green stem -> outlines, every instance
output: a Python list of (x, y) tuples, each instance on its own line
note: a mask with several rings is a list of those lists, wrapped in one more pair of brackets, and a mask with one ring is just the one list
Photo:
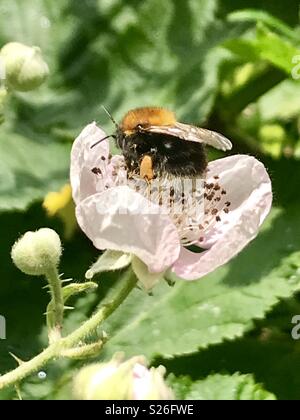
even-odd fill
[(52, 267), (54, 268), (47, 270), (46, 277), (50, 287), (51, 295), (52, 299), (47, 311), (47, 320), (48, 332), (49, 340), (50, 344), (59, 339), (60, 339), (63, 322), (64, 308), (64, 302), (62, 290), (62, 284), (56, 267)]
[(70, 349), (76, 345), (97, 329), (101, 323), (113, 313), (125, 299), (135, 286), (137, 281), (137, 279), (130, 267), (119, 280), (116, 285), (109, 294), (105, 301), (92, 317), (85, 322), (76, 330), (67, 336), (56, 341), (38, 355), (29, 361), (23, 363), (14, 370), (0, 377), (0, 390), (19, 383), (26, 377), (39, 370), (47, 363), (55, 358), (61, 357), (65, 350)]

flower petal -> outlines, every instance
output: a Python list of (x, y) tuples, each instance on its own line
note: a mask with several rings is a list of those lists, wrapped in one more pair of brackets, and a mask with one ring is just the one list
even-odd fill
[(76, 204), (80, 202), (83, 199), (97, 192), (96, 184), (98, 183), (97, 175), (90, 171), (94, 168), (99, 168), (103, 170), (107, 163), (109, 151), (109, 144), (107, 140), (101, 141), (96, 147), (91, 149), (92, 145), (106, 136), (106, 133), (93, 122), (85, 127), (78, 137), (74, 141), (71, 153), (71, 161), (70, 176), (73, 198)]
[(228, 261), (238, 253), (257, 235), (259, 227), (263, 222), (270, 210), (272, 202), (272, 191), (270, 179), (264, 165), (254, 158), (249, 156), (241, 155), (236, 155), (209, 163), (209, 177), (219, 176), (220, 182), (226, 191), (226, 198), (230, 203), (230, 213), (222, 215), (221, 222), (216, 222), (212, 228), (207, 232), (204, 244), (209, 249), (199, 254), (194, 253), (183, 248), (179, 258), (174, 265), (172, 269), (177, 275), (187, 280), (193, 280), (203, 276), (214, 270)]
[(138, 193), (125, 186), (119, 186), (88, 197), (79, 204), (76, 209), (77, 220), (81, 228), (92, 241), (96, 248), (103, 250), (104, 249), (117, 250), (125, 252), (132, 253), (140, 258), (148, 267), (150, 272), (155, 273), (164, 271), (172, 265), (178, 258), (180, 251), (180, 242), (176, 228), (170, 219), (168, 215), (160, 214), (160, 207), (152, 203)]

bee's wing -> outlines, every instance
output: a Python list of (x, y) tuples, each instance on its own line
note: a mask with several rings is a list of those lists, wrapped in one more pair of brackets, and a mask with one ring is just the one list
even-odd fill
[(207, 144), (216, 148), (224, 151), (232, 149), (232, 143), (227, 138), (220, 134), (216, 132), (190, 125), (176, 122), (178, 123), (171, 126), (155, 126), (153, 125), (143, 129), (143, 131), (155, 133), (159, 133), (173, 136), (178, 137), (184, 140)]

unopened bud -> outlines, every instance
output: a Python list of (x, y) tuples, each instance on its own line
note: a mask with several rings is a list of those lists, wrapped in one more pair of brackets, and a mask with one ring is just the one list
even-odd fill
[(174, 399), (173, 393), (164, 380), (165, 369), (161, 366), (157, 368), (147, 368), (145, 358), (141, 356), (134, 357), (123, 363), (118, 356), (107, 363), (93, 364), (81, 369), (75, 377), (73, 391), (75, 398), (81, 400), (165, 400)]
[(50, 270), (57, 266), (59, 262), (62, 250), (61, 243), (59, 236), (54, 230), (47, 228), (42, 228), (35, 232), (29, 231), (27, 232), (13, 245), (11, 253), (12, 259), (16, 266), (23, 272), (30, 275), (41, 275), (45, 274)]
[(32, 90), (40, 86), (46, 79), (49, 73), (49, 69), (47, 63), (44, 61), (39, 47), (30, 47), (20, 43), (12, 42), (5, 45), (0, 52), (0, 59), (5, 68), (5, 82), (8, 87), (14, 90), (21, 91), (27, 91)]

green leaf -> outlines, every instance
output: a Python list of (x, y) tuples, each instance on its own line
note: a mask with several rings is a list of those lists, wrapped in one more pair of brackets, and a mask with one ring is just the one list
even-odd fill
[(234, 54), (238, 56), (242, 59), (248, 62), (254, 62), (259, 60), (260, 59), (260, 55), (259, 53), (257, 44), (254, 39), (247, 39), (241, 38), (239, 39), (231, 39), (227, 41), (224, 42), (223, 46)]
[(51, 143), (41, 136), (40, 141), (31, 139), (22, 135), (10, 133), (3, 130), (0, 133), (0, 210), (25, 210), (34, 200), (40, 200), (51, 190), (55, 191), (61, 188), (67, 181), (68, 175), (69, 147), (66, 145)]
[(170, 379), (184, 375), (185, 382), (180, 381), (180, 386), (176, 395), (183, 398), (188, 391), (191, 383), (216, 372), (222, 373), (233, 374), (238, 371), (243, 374), (252, 373), (255, 378), (256, 382), (263, 383), (265, 388), (274, 394), (281, 400), (299, 400), (300, 374), (299, 341), (291, 339), (291, 331), (294, 326), (291, 321), (295, 313), (299, 313), (299, 297), (298, 304), (287, 311), (284, 308), (287, 302), (283, 301), (268, 315), (267, 320), (259, 321), (254, 332), (249, 333), (246, 337), (230, 342), (225, 342), (194, 354), (172, 359), (160, 359), (155, 361), (155, 365), (163, 364), (170, 373)]
[[(69, 37), (74, 29), (74, 20), (65, 13), (70, 0), (62, 0), (59, 7), (51, 0), (43, 0), (39, 2), (34, 0), (29, 1), (25, 4), (21, 0), (1, 1), (1, 10), (2, 22), (0, 30), (0, 47), (7, 42), (16, 41), (31, 45), (36, 45), (40, 47), (50, 68), (51, 75), (45, 86), (31, 93), (17, 95), (7, 102), (4, 116), (7, 123), (1, 127), (0, 138), (0, 210), (25, 210), (33, 201), (42, 199), (48, 191), (59, 189), (68, 180), (69, 152), (69, 146), (55, 143), (49, 132), (49, 112), (47, 124), (43, 118), (43, 110), (45, 103), (53, 109), (53, 103), (55, 99), (57, 106), (57, 111), (63, 113), (60, 104), (62, 95), (51, 90), (49, 86), (55, 84), (55, 80), (61, 79), (57, 72), (60, 58), (60, 49)], [(34, 116), (33, 108), (39, 117), (41, 123), (38, 130), (32, 124)], [(25, 124), (20, 123), (21, 118)]]
[(300, 112), (300, 83), (294, 80), (286, 79), (270, 90), (266, 94), (261, 97), (257, 103), (257, 105), (260, 117), (263, 122), (267, 122), (276, 120), (283, 121), (288, 121), (298, 116)]
[(132, 0), (125, 5), (115, 4), (103, 11), (96, 1), (82, 4), (64, 0), (58, 6), (55, 0), (29, 1), (26, 7), (22, 0), (2, 0), (1, 11), (4, 17), (0, 30), (0, 45), (13, 40), (41, 47), (44, 56), (50, 67), (50, 75), (46, 84), (36, 91), (16, 95), (7, 106), (7, 133), (1, 133), (0, 152), (0, 209), (25, 209), (34, 200), (41, 199), (48, 191), (60, 188), (68, 179), (69, 150), (65, 145), (57, 144), (57, 140), (69, 141), (90, 121), (97, 120), (111, 131), (111, 125), (100, 105), (105, 104), (118, 120), (130, 108), (151, 104), (169, 107), (177, 111), (178, 116), (194, 122), (203, 121), (211, 110), (218, 87), (218, 69), (224, 55), (220, 49), (214, 48), (224, 36), (221, 23), (216, 29), (215, 18), (217, 10), (217, 0), (190, 1), (184, 5), (168, 0), (162, 3), (157, 0), (148, 0), (137, 3)]
[[(151, 358), (160, 354), (166, 357), (191, 353), (226, 340), (242, 336), (247, 331), (253, 328), (253, 320), (263, 318), (266, 314), (280, 299), (291, 296), (300, 287), (300, 254), (296, 251), (298, 247), (297, 238), (300, 234), (299, 229), (297, 207), (289, 212), (275, 211), (258, 238), (231, 263), (198, 281), (190, 282), (178, 281), (172, 289), (162, 283), (153, 290), (153, 298), (138, 290), (132, 293), (116, 313), (103, 326), (111, 338), (105, 349), (108, 357), (121, 348), (129, 355), (142, 353)], [(292, 232), (287, 230), (288, 226), (295, 226)]]
[(257, 43), (259, 51), (261, 58), (267, 60), (275, 66), (285, 71), (290, 75), (293, 67), (293, 57), (300, 54), (300, 50), (293, 45), (293, 44), (279, 36), (275, 33), (269, 30), (263, 25), (259, 25), (257, 29)]
[(61, 47), (62, 47), (66, 40), (71, 34), (75, 27), (75, 22), (74, 17), (67, 13), (67, 7), (71, 1), (67, 0), (61, 0), (59, 6), (52, 0), (29, 0), (26, 4), (21, 0), (1, 0), (1, 16), (3, 17), (0, 29), (0, 45), (12, 41), (20, 42), (29, 45), (35, 45), (40, 47), (45, 55), (52, 71), (56, 69)]
[[(67, 0), (1, 0), (0, 47), (8, 41), (19, 41), (40, 46), (51, 70), (50, 78), (39, 90), (11, 97), (4, 110), (0, 110), (6, 121), (0, 128), (0, 211), (1, 233), (1, 279), (0, 312), (7, 320), (7, 340), (0, 340), (0, 374), (15, 366), (10, 351), (26, 361), (46, 347), (46, 333), (43, 314), (49, 299), (39, 279), (29, 279), (16, 270), (10, 262), (10, 249), (18, 234), (47, 225), (62, 233), (62, 227), (56, 218), (48, 218), (37, 204), (25, 213), (11, 212), (11, 208), (26, 209), (32, 200), (41, 200), (47, 191), (59, 189), (68, 179), (69, 151), (68, 144), (86, 123), (96, 120), (111, 130), (111, 124), (99, 107), (103, 102), (118, 120), (131, 107), (152, 104), (171, 107), (184, 122), (202, 123), (211, 112), (220, 86), (219, 68), (226, 58), (230, 64), (253, 61), (254, 73), (262, 71), (264, 79), (258, 77), (240, 78), (238, 88), (246, 87), (246, 94), (233, 97), (232, 102), (217, 102), (230, 116), (219, 124), (219, 113), (213, 112), (210, 122), (212, 128), (230, 135), (229, 126), (237, 133), (236, 114), (288, 75), (291, 55), (297, 53), (299, 28), (291, 29), (262, 10), (268, 10), (292, 25), (298, 25), (297, 0), (288, 7), (277, 2), (254, 2), (261, 10), (237, 12), (235, 21), (225, 22), (226, 11), (247, 6), (247, 0), (231, 1), (191, 0), (184, 2), (149, 0), (142, 1), (100, 0), (82, 2)], [(213, 372), (244, 373), (252, 372), (255, 379), (280, 398), (299, 398), (299, 346), (290, 337), (290, 320), (298, 310), (297, 306), (288, 314), (278, 313), (278, 319), (270, 318), (267, 326), (261, 321), (280, 299), (291, 296), (299, 285), (299, 203), (290, 208), (290, 203), (299, 202), (299, 162), (282, 158), (276, 162), (264, 158), (273, 180), (274, 196), (283, 209), (274, 213), (257, 239), (231, 263), (197, 282), (187, 283), (180, 281), (172, 289), (162, 282), (156, 287), (152, 298), (137, 289), (104, 326), (112, 339), (101, 359), (123, 349), (128, 354), (143, 353), (152, 358), (159, 354), (165, 356), (164, 364), (177, 375), (190, 374), (197, 382)], [(260, 130), (260, 117), (265, 124), (279, 118), (287, 135), (298, 135), (296, 118), (298, 114), (297, 83), (283, 83), (281, 92), (273, 90), (259, 102), (254, 138)], [(67, 390), (73, 374), (73, 362), (56, 361), (44, 367), (48, 377), (44, 382), (35, 374), (20, 389), (25, 399), (69, 398)], [(62, 270), (69, 276), (82, 280), (87, 267), (99, 254), (82, 234), (78, 232), (71, 241), (65, 241)], [(64, 334), (70, 333), (89, 317), (119, 274), (114, 272), (101, 274), (105, 278), (98, 290), (76, 300), (76, 310), (67, 313)], [(240, 42), (231, 45), (238, 50), (234, 57), (218, 47), (229, 37), (239, 37)], [(255, 29), (245, 32), (252, 20), (265, 24), (251, 39)], [(249, 153), (241, 137), (233, 135), (238, 151)], [(286, 332), (268, 341), (268, 334), (280, 328)], [(226, 377), (217, 375), (215, 391), (219, 382), (233, 383)], [(189, 378), (184, 395), (195, 390)], [(1, 398), (12, 397), (13, 389), (1, 393)], [(227, 342), (247, 332), (251, 331), (245, 339)], [(249, 378), (245, 389), (256, 387)]]
[(294, 57), (300, 56), (300, 50), (294, 46), (291, 42), (271, 31), (262, 24), (259, 24), (257, 28), (256, 38), (242, 38), (225, 41), (224, 45), (227, 49), (241, 57), (243, 60), (250, 61), (254, 61), (265, 60), (274, 66), (286, 72), (290, 77), (293, 67), (295, 66)]
[(171, 380), (171, 384), (176, 386), (177, 392), (180, 392), (181, 382), (185, 400), (276, 400), (276, 397), (271, 393), (267, 391), (260, 385), (256, 383), (251, 375), (245, 375), (235, 374), (231, 376), (222, 374), (213, 374), (202, 380), (191, 383), (189, 387), (187, 385), (187, 381), (185, 378), (179, 379), (174, 378)]
[(227, 18), (229, 22), (235, 23), (238, 22), (253, 22), (257, 23), (261, 22), (273, 29), (278, 31), (278, 32), (294, 41), (299, 42), (299, 36), (290, 26), (286, 24), (281, 20), (273, 16), (267, 12), (263, 10), (249, 9), (243, 9), (230, 13)]
[[(58, 8), (55, 0), (42, 1), (39, 7), (25, 8), (20, 0), (3, 0), (8, 15), (0, 30), (0, 39), (6, 42), (13, 37), (24, 42), (35, 43), (41, 47), (52, 71), (59, 70), (49, 76), (49, 84), (39, 91), (28, 95), (19, 95), (21, 118), (27, 117), (40, 131), (50, 127), (57, 133), (57, 129), (65, 129), (68, 134), (70, 129), (78, 129), (95, 118), (111, 130), (111, 126), (106, 116), (101, 110), (101, 103), (105, 104), (118, 120), (130, 108), (143, 105), (156, 104), (173, 108), (180, 118), (184, 118), (194, 122), (203, 121), (212, 107), (217, 90), (219, 65), (225, 54), (217, 47), (220, 39), (224, 39), (228, 33), (224, 31), (220, 21), (216, 26), (217, 1), (213, 0), (190, 1), (184, 4), (167, 0), (163, 2), (156, 0), (148, 0), (141, 2), (129, 1), (123, 6), (117, 4), (103, 11), (101, 3), (93, 2), (82, 5), (64, 0), (63, 5)], [(45, 23), (45, 17), (49, 24), (46, 29), (35, 24), (37, 20)], [(14, 21), (14, 34), (9, 23), (10, 19)]]

